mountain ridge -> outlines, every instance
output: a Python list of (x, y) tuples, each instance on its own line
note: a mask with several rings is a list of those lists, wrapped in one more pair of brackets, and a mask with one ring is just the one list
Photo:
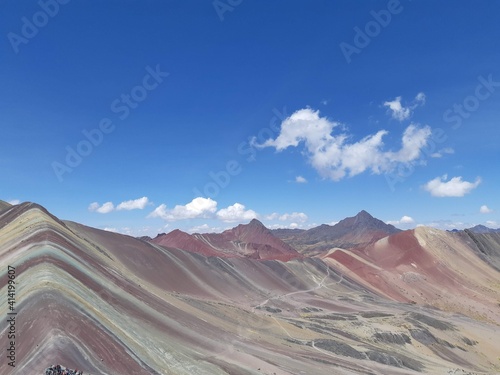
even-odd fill
[[(451, 233), (426, 227), (395, 233), (365, 246), (349, 249), (334, 248), (314, 256), (305, 256), (285, 261), (237, 256), (229, 257), (207, 256), (181, 249), (162, 246), (126, 235), (107, 231), (59, 219), (39, 205), (28, 203), (0, 212), (0, 267), (13, 266), (23, 291), (17, 295), (17, 331), (30, 333), (19, 337), (18, 366), (12, 371), (4, 360), (0, 364), (0, 373), (13, 375), (39, 373), (50, 363), (63, 363), (71, 368), (83, 368), (93, 374), (132, 374), (143, 375), (173, 373), (180, 375), (209, 374), (213, 375), (275, 373), (330, 373), (333, 365), (339, 374), (365, 373), (367, 369), (389, 375), (422, 373), (440, 375), (457, 366), (469, 372), (496, 373), (500, 370), (497, 360), (500, 344), (496, 339), (500, 334), (500, 314), (498, 310), (499, 272), (489, 265), (492, 258), (500, 259), (500, 234)], [(236, 226), (219, 239), (272, 246), (269, 230), (257, 222)], [(215, 239), (201, 235), (200, 242), (216, 244)], [(0, 340), (7, 340), (7, 330), (2, 330)]]
[(476, 225), (476, 226), (469, 228), (467, 228), (468, 230), (478, 234), (483, 233), (498, 233), (500, 232), (500, 228), (496, 229), (491, 228), (483, 225)]
[(364, 210), (361, 210), (356, 216), (346, 218), (333, 225), (324, 224), (307, 230), (303, 232), (286, 232), (280, 231), (276, 232), (283, 240), (302, 253), (316, 253), (336, 247), (349, 248), (361, 247), (387, 236), (401, 231), (401, 230), (374, 217)]
[(240, 224), (233, 228), (224, 231), (220, 233), (199, 233), (189, 234), (178, 229), (172, 231), (166, 234), (160, 235), (151, 240), (151, 242), (162, 246), (178, 248), (208, 256), (233, 257), (242, 256), (253, 259), (259, 259), (263, 260), (268, 259), (285, 261), (303, 257), (297, 251), (277, 237), (257, 219), (253, 219), (247, 224)]

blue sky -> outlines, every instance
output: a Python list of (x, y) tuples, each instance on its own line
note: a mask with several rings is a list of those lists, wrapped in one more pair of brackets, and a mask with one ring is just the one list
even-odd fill
[(188, 231), (221, 230), (256, 217), (271, 227), (306, 227), (338, 221), (363, 209), (402, 228), (430, 225), (445, 229), (483, 224), (500, 227), (499, 123), (500, 115), (500, 30), (497, 17), (500, 3), (491, 1), (432, 2), (428, 1), (189, 1), (131, 0), (94, 2), (73, 0), (1, 1), (0, 120), (2, 139), (0, 150), (0, 198), (9, 201), (35, 201), (61, 218), (135, 235), (152, 235), (178, 228)]

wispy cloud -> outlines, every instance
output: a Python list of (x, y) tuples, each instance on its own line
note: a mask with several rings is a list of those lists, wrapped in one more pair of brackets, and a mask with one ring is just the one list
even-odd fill
[(305, 213), (301, 212), (294, 212), (289, 214), (287, 213), (279, 216), (279, 220), (282, 221), (290, 221), (305, 222), (308, 220), (308, 216)]
[(440, 158), (444, 156), (446, 154), (454, 154), (454, 149), (450, 147), (448, 147), (446, 148), (440, 149), (440, 150), (436, 152), (431, 154), (430, 156), (433, 158)]
[(188, 233), (218, 233), (223, 231), (223, 228), (219, 227), (212, 227), (205, 223), (205, 224), (200, 225), (192, 227), (187, 230)]
[(307, 179), (301, 176), (296, 176), (295, 181), (297, 183), (306, 183), (308, 182)]
[(491, 228), (497, 229), (500, 225), (498, 222), (492, 220), (488, 220), (487, 222), (486, 220), (486, 225)]
[(127, 210), (144, 209), (150, 202), (147, 197), (144, 197), (133, 200), (130, 200), (122, 202), (116, 206), (110, 201), (105, 203), (101, 205), (97, 202), (94, 202), (89, 205), (88, 210), (91, 212), (97, 212), (102, 214), (106, 214), (116, 210), (120, 211), (121, 210)]
[(418, 224), (417, 227), (424, 226), (426, 226), (438, 229), (445, 230), (455, 230), (453, 229), (461, 230), (475, 226), (476, 224), (468, 222), (457, 221), (445, 220), (436, 220), (423, 224)]
[(115, 208), (113, 203), (111, 202), (107, 202), (101, 205), (97, 202), (94, 202), (89, 205), (88, 210), (91, 212), (97, 212), (102, 214), (106, 214), (113, 211)]
[(308, 217), (305, 213), (301, 212), (296, 212), (280, 214), (275, 212), (266, 216), (265, 217), (266, 220), (275, 221), (273, 220), (286, 221), (293, 221), (300, 222), (302, 223), (307, 221)]
[(403, 97), (399, 96), (391, 101), (387, 101), (383, 103), (384, 106), (389, 108), (390, 114), (391, 112), (391, 117), (399, 121), (403, 121), (410, 118), (412, 114), (414, 109), (421, 105), (425, 104), (426, 98), (425, 93), (419, 92), (411, 104), (407, 106), (403, 106), (401, 102)]
[(292, 222), (292, 223), (285, 224), (281, 223), (271, 224), (267, 224), (266, 227), (270, 229), (303, 229), (303, 226), (299, 223)]

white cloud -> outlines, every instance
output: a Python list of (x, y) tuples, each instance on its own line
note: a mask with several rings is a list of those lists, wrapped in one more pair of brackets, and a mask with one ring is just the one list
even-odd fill
[(419, 92), (415, 98), (412, 104), (406, 107), (401, 104), (402, 97), (400, 96), (396, 97), (393, 101), (387, 101), (382, 104), (390, 109), (392, 118), (393, 118), (399, 121), (403, 121), (407, 119), (411, 116), (413, 110), (419, 106), (425, 104), (426, 98), (425, 94), (423, 92)]
[(273, 224), (266, 224), (265, 226), (270, 229), (304, 229), (304, 227), (302, 224), (293, 222), (292, 223), (284, 224), (279, 223)]
[[(146, 217), (151, 218), (160, 218), (167, 221), (174, 221), (186, 219), (195, 219), (199, 218), (212, 219), (218, 219), (224, 222), (242, 222), (257, 218), (258, 214), (254, 211), (250, 209), (246, 209), (244, 205), (240, 203), (236, 203), (228, 207), (217, 210), (217, 202), (209, 198), (197, 197), (189, 203), (185, 205), (177, 205), (172, 209), (168, 209), (165, 204), (161, 204)], [(193, 231), (199, 229), (201, 230), (205, 227), (194, 227)], [(273, 214), (273, 217), (277, 217), (278, 214)], [(215, 227), (211, 229), (215, 229), (221, 229)]]
[(280, 216), (279, 215), (279, 220), (282, 221), (293, 221), (304, 222), (308, 220), (308, 216), (304, 213), (300, 212), (294, 212), (290, 214), (288, 213), (286, 213)]
[(164, 204), (162, 204), (155, 208), (155, 210), (150, 213), (147, 217), (150, 218), (161, 218), (165, 220), (169, 220), (167, 206)]
[(383, 105), (389, 108), (392, 112), (391, 116), (395, 119), (401, 121), (405, 120), (409, 118), (411, 114), (410, 108), (404, 107), (402, 106), (401, 101), (401, 96), (397, 96), (393, 101), (386, 101)]
[(477, 223), (465, 222), (460, 221), (444, 220), (437, 220), (423, 224), (418, 224), (417, 227), (424, 226), (430, 227), (442, 230), (452, 230), (454, 229), (461, 230), (473, 227), (473, 226), (477, 225)]
[(308, 220), (308, 216), (304, 213), (300, 212), (287, 213), (281, 214), (275, 212), (271, 214), (264, 217), (267, 220), (292, 221), (294, 221), (302, 223), (307, 221)]
[(219, 227), (211, 227), (207, 224), (206, 223), (204, 224), (192, 227), (187, 230), (188, 233), (219, 233), (223, 231), (223, 229)]
[(138, 237), (146, 235), (155, 236), (160, 231), (154, 231), (152, 228), (148, 227), (121, 227), (119, 228), (115, 227), (107, 226), (100, 229), (102, 229), (102, 230), (115, 233), (121, 234)]
[(415, 222), (415, 221), (412, 217), (408, 216), (404, 215), (406, 216), (404, 216), (400, 219), (400, 223), (405, 224), (410, 224)]
[(430, 192), (432, 196), (439, 197), (461, 197), (470, 192), (477, 187), (481, 183), (481, 179), (478, 177), (475, 182), (463, 181), (461, 176), (452, 178), (447, 182), (447, 175), (443, 175), (432, 180), (426, 183), (423, 187), (426, 191)]
[(486, 205), (482, 205), (480, 208), (480, 213), (485, 214), (491, 213), (494, 211), (491, 209)]
[(265, 216), (265, 219), (270, 220), (274, 220), (278, 219), (280, 215), (279, 214), (275, 212), (276, 213), (273, 213), (269, 215)]
[(426, 96), (423, 92), (419, 92), (415, 98), (415, 100), (416, 104), (414, 105), (423, 104), (421, 105), (425, 104), (426, 100)]
[(236, 203), (232, 205), (219, 210), (216, 215), (219, 219), (225, 222), (229, 222), (248, 221), (257, 217), (257, 213), (252, 210), (245, 210), (245, 206), (239, 203)]
[(96, 212), (104, 214), (111, 212), (115, 210), (124, 210), (143, 209), (150, 203), (148, 197), (144, 197), (133, 200), (125, 201), (120, 203), (116, 208), (111, 201), (105, 203), (101, 206), (98, 202), (94, 202), (89, 205), (88, 210), (91, 212)]
[(388, 221), (387, 224), (396, 225), (407, 225), (414, 224), (415, 222), (415, 221), (412, 217), (405, 215), (398, 220)]
[(454, 149), (449, 147), (445, 148), (444, 148), (436, 152), (431, 154), (430, 156), (434, 158), (440, 158), (445, 154), (454, 154)]
[(196, 197), (189, 203), (185, 205), (177, 205), (172, 209), (167, 209), (167, 205), (162, 204), (147, 216), (153, 218), (158, 217), (168, 221), (172, 221), (197, 218), (207, 218), (213, 215), (217, 209), (217, 202), (210, 198)]
[(17, 205), (21, 203), (21, 201), (17, 199), (13, 199), (15, 200), (10, 200), (6, 202), (10, 204), (13, 205)]
[(119, 204), (116, 208), (116, 210), (126, 210), (143, 209), (147, 206), (146, 205), (150, 203), (148, 198), (147, 197), (143, 197), (141, 198), (137, 198), (139, 199), (125, 201)]
[(495, 221), (488, 220), (490, 221), (486, 221), (487, 226), (491, 228), (496, 228), (500, 226), (500, 224)]
[(102, 207), (98, 202), (94, 202), (89, 205), (88, 210), (91, 212), (97, 212), (102, 214), (106, 214), (113, 211), (115, 208), (112, 202), (107, 202), (102, 205)]
[(376, 134), (370, 135), (355, 143), (346, 143), (350, 135), (343, 133), (332, 135), (334, 128), (341, 128), (341, 124), (319, 116), (319, 111), (306, 108), (297, 111), (282, 122), (280, 133), (276, 139), (269, 139), (262, 144), (256, 144), (254, 139), (254, 146), (262, 148), (267, 147), (274, 147), (277, 151), (281, 151), (291, 146), (296, 147), (303, 141), (309, 161), (322, 177), (337, 181), (347, 176), (353, 176), (368, 170), (376, 174), (386, 173), (395, 169), (398, 165), (410, 163), (420, 157), (421, 151), (431, 134), (430, 126), (419, 127), (412, 124), (406, 128), (403, 134), (401, 147), (399, 151), (382, 151), (384, 144), (382, 139), (388, 132), (380, 129)]
[(300, 183), (306, 183), (308, 182), (307, 179), (301, 176), (297, 176), (295, 179), (295, 182)]
[(105, 214), (106, 213), (108, 213), (114, 210), (114, 206), (112, 202), (105, 202), (101, 207), (97, 209), (97, 212)]
[(88, 210), (92, 212), (96, 211), (100, 206), (98, 202), (94, 202), (89, 205)]

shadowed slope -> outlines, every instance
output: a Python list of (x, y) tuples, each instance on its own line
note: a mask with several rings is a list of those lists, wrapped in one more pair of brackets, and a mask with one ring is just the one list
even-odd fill
[(465, 231), (456, 233), (455, 235), (461, 237), (465, 241), (469, 240), (470, 246), (482, 260), (488, 263), (498, 271), (500, 271), (500, 232), (486, 232), (478, 233), (466, 229)]
[(2, 200), (0, 200), (0, 212), (1, 212), (10, 207), (11, 207), (11, 204), (6, 202)]

